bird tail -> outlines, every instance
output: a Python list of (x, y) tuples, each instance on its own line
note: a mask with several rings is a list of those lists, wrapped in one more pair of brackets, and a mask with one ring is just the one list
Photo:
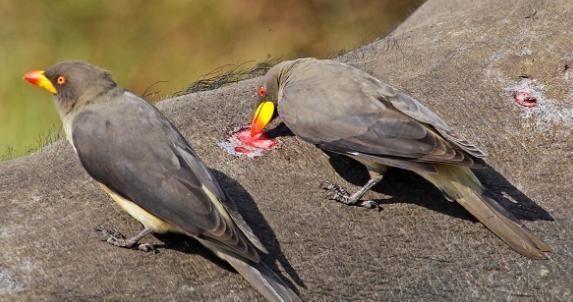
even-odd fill
[(512, 248), (524, 256), (534, 259), (548, 259), (543, 253), (551, 251), (550, 246), (543, 242), (526, 229), (524, 225), (515, 217), (498, 203), (485, 195), (485, 189), (474, 174), (468, 167), (448, 165), (434, 165), (438, 173), (428, 173), (424, 172), (418, 173), (437, 187), (450, 198), (454, 199), (489, 229), (504, 241)]
[(288, 302), (302, 301), (302, 299), (269, 267), (263, 262), (255, 263), (247, 260), (243, 260), (229, 254), (219, 253), (219, 256), (224, 259), (234, 268), (256, 289), (269, 301)]

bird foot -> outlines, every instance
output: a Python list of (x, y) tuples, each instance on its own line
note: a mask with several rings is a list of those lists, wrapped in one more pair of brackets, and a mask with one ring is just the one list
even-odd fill
[(136, 249), (140, 250), (144, 252), (156, 252), (155, 248), (152, 244), (146, 243), (140, 243), (134, 240), (128, 239), (116, 229), (115, 228), (111, 230), (106, 229), (104, 225), (98, 225), (95, 229), (100, 235), (101, 240), (115, 246), (131, 249)]
[(326, 196), (329, 200), (333, 200), (348, 206), (353, 206), (362, 207), (368, 209), (375, 209), (382, 210), (378, 202), (371, 200), (359, 200), (358, 198), (354, 198), (351, 194), (339, 185), (333, 183), (325, 182), (321, 184), (321, 188), (326, 191)]

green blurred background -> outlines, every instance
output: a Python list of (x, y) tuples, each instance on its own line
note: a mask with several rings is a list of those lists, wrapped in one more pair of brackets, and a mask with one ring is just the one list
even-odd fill
[(303, 56), (332, 57), (343, 50), (352, 49), (386, 34), (424, 1), (420, 0), (365, 0), (357, 1), (319, 0), (305, 1), (291, 0), (273, 1), (255, 0), (185, 1), (181, 0), (161, 1), (90, 1), (86, 0), (34, 1), (2, 0), (0, 6), (0, 160), (24, 155), (39, 147), (48, 135), (60, 132), (59, 118), (49, 95), (22, 80), (23, 73), (32, 69), (44, 69), (61, 60), (70, 59), (84, 60), (112, 71), (114, 79), (123, 86), (141, 94), (154, 83), (153, 90), (162, 92), (147, 98), (154, 101), (184, 89), (203, 75), (231, 64), (253, 64), (272, 58), (284, 59)]

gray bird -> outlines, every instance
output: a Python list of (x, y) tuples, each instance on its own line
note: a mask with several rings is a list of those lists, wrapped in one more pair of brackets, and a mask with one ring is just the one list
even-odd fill
[(150, 233), (180, 233), (193, 237), (221, 258), (228, 262), (264, 296), (271, 301), (301, 301), (297, 294), (261, 260), (259, 252), (267, 253), (265, 248), (239, 213), (235, 204), (225, 193), (207, 168), (196, 155), (187, 141), (162, 113), (143, 99), (120, 87), (114, 82), (108, 72), (89, 64), (76, 61), (67, 61), (52, 66), (46, 71), (37, 70), (27, 73), (24, 78), (31, 83), (46, 89), (53, 94), (67, 138), (74, 148), (83, 166), (88, 173), (116, 203), (142, 224), (144, 228), (139, 234), (127, 240), (102, 228), (99, 228), (107, 242), (120, 247), (150, 250), (150, 245), (137, 242)]
[(543, 253), (552, 249), (533, 235), (515, 217), (496, 202), (484, 194), (486, 190), (469, 168), (483, 164), (484, 153), (468, 141), (458, 135), (438, 116), (418, 101), (354, 67), (333, 61), (307, 58), (283, 62), (271, 68), (264, 77), (263, 85), (259, 87), (259, 105), (253, 117), (251, 131), (253, 136), (261, 132), (276, 115), (275, 108), (284, 124), (298, 137), (325, 150), (349, 156), (366, 166), (371, 178), (361, 189), (351, 195), (339, 188), (334, 198), (347, 205), (371, 206), (370, 202), (360, 202), (360, 198), (382, 179), (388, 167), (395, 167), (412, 171), (423, 177), (442, 191), (446, 197), (459, 203), (482, 223), (519, 253), (534, 259), (547, 259)]

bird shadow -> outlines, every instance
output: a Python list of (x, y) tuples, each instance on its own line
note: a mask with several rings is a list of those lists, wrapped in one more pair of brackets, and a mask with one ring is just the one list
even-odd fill
[[(371, 190), (389, 196), (388, 199), (375, 200), (381, 205), (400, 203), (412, 203), (454, 217), (472, 221), (478, 221), (461, 206), (455, 202), (449, 202), (437, 188), (421, 177), (410, 171), (399, 169), (390, 169), (385, 175), (384, 179)], [(488, 195), (519, 219), (531, 221), (540, 220), (553, 221), (553, 217), (546, 211), (525, 195), (492, 167), (486, 164), (484, 168), (474, 170), (476, 175), (488, 190)], [(327, 154), (331, 165), (339, 175), (347, 181), (357, 186), (362, 186), (370, 179), (366, 168), (361, 164), (346, 156), (326, 151), (322, 151)]]
[(265, 134), (270, 138), (284, 137), (291, 136), (295, 136), (293, 132), (282, 122), (275, 126), (277, 127), (273, 127), (272, 123), (269, 127), (269, 130), (265, 131)]
[(154, 236), (162, 242), (162, 244), (154, 245), (155, 248), (160, 249), (165, 249), (178, 251), (186, 254), (190, 254), (199, 255), (209, 260), (221, 268), (230, 272), (235, 272), (235, 270), (225, 261), (218, 257), (208, 249), (201, 244), (196, 240), (191, 237), (182, 234), (166, 233), (164, 234), (154, 234)]
[[(289, 287), (298, 293), (297, 289), (289, 279), (282, 275), (278, 269), (277, 262), (281, 265), (292, 280), (300, 287), (306, 288), (306, 286), (287, 259), (280, 247), (280, 245), (272, 229), (258, 209), (256, 204), (249, 193), (242, 186), (242, 185), (222, 172), (211, 168), (211, 172), (219, 182), (228, 197), (236, 203), (239, 212), (261, 241), (269, 253), (261, 255), (263, 260)], [(185, 235), (169, 234), (159, 234), (155, 236), (164, 243), (161, 248), (176, 250), (185, 253), (201, 255), (227, 271), (236, 272), (226, 261), (219, 258), (201, 244), (194, 239)]]

